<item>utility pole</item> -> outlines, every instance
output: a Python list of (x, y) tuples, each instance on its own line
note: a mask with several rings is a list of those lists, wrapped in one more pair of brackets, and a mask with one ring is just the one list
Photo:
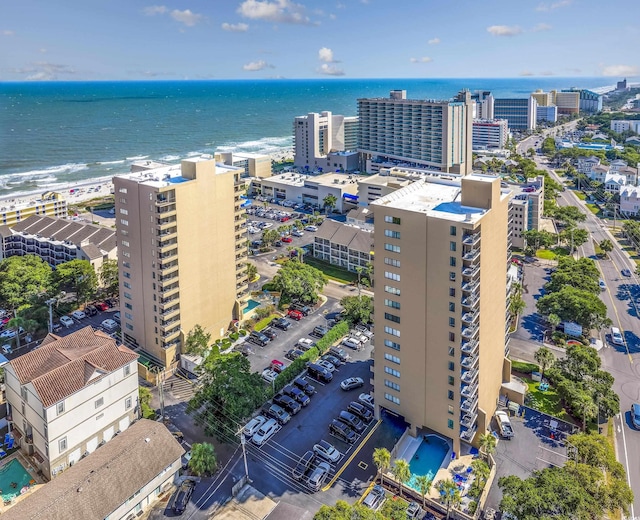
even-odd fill
[(45, 303), (48, 305), (49, 311), (49, 319), (48, 328), (50, 334), (53, 330), (53, 322), (52, 309), (52, 305), (58, 301), (54, 298), (50, 298), (52, 299), (48, 299)]
[(248, 466), (246, 454), (246, 446), (245, 448), (246, 440), (244, 434), (240, 431), (241, 442), (243, 454), (244, 463), (245, 471), (245, 475), (247, 482), (251, 482), (248, 471)]
[(160, 410), (162, 419), (164, 422), (164, 406), (163, 379), (164, 371), (161, 372), (161, 367), (158, 367), (157, 370), (158, 382), (159, 392)]

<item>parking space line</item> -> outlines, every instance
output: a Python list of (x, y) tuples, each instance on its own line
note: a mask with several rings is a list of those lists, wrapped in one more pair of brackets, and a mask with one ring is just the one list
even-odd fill
[(331, 488), (332, 486), (347, 467), (353, 460), (357, 454), (366, 443), (376, 430), (382, 422), (380, 418), (368, 434), (365, 437), (347, 460), (343, 465), (337, 472), (331, 481), (321, 489), (324, 492)]

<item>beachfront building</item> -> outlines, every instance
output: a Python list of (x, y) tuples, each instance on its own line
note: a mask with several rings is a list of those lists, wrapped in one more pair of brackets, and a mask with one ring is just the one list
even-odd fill
[(56, 217), (62, 218), (67, 216), (67, 202), (63, 196), (57, 192), (44, 192), (40, 198), (26, 200), (6, 199), (0, 200), (0, 225), (4, 225), (10, 227), (24, 220), (33, 215)]
[(358, 200), (358, 181), (361, 177), (354, 174), (330, 173), (319, 175), (309, 175), (293, 172), (288, 172), (271, 177), (260, 179), (251, 179), (247, 193), (252, 197), (261, 196), (278, 201), (291, 201), (297, 203), (309, 205), (320, 210), (324, 210), (324, 201), (327, 196), (332, 195), (336, 198), (336, 204), (333, 210), (339, 213), (344, 213), (355, 207)]
[(594, 113), (602, 111), (603, 105), (603, 96), (595, 92), (585, 89), (580, 89), (573, 88), (569, 89), (563, 89), (562, 92), (577, 92), (579, 95), (579, 109), (580, 113)]
[(472, 142), (473, 150), (500, 149), (505, 149), (509, 135), (508, 124), (507, 120), (494, 120), (474, 119), (472, 125)]
[(161, 368), (175, 367), (185, 337), (197, 323), (216, 339), (223, 336), (235, 320), (241, 320), (248, 295), (246, 268), (247, 237), (242, 196), (245, 190), (241, 169), (218, 163), (209, 156), (183, 160), (180, 165), (168, 166), (148, 171), (114, 177), (116, 224), (119, 252), (119, 271), (122, 329), (125, 343), (142, 350), (145, 358)]
[(604, 179), (604, 188), (606, 192), (613, 194), (618, 194), (621, 190), (627, 183), (626, 176), (621, 174), (615, 173), (607, 173)]
[(557, 106), (553, 105), (549, 106), (544, 106), (538, 105), (536, 109), (536, 122), (539, 123), (546, 122), (550, 122), (554, 123), (557, 122), (558, 114), (558, 110)]
[(55, 479), (25, 497), (10, 509), (3, 513), (3, 520), (44, 519), (48, 520), (93, 519), (123, 520), (139, 517), (165, 493), (172, 489), (178, 477), (184, 450), (163, 423), (142, 419), (120, 434), (105, 446), (78, 462)]
[(373, 235), (371, 231), (327, 219), (314, 235), (313, 252), (314, 257), (353, 272), (357, 272), (357, 268), (365, 268), (373, 261)]
[(526, 245), (526, 242), (522, 232), (533, 230), (540, 230), (544, 211), (544, 176), (539, 176), (534, 179), (522, 184), (508, 183), (507, 189), (511, 190), (509, 204), (509, 233), (511, 237), (512, 246), (523, 249)]
[(475, 91), (471, 93), (471, 98), (473, 105), (473, 119), (481, 119), (490, 120), (494, 119), (494, 98), (490, 91), (475, 90)]
[(367, 173), (377, 173), (380, 167), (403, 166), (422, 168), (451, 173), (467, 174), (471, 172), (472, 164), (472, 124), (473, 108), (470, 92), (462, 91), (452, 100), (437, 101), (433, 100), (407, 99), (406, 90), (392, 90), (388, 98), (358, 99), (358, 150)]
[(374, 258), (376, 345), (374, 356), (374, 391), (377, 414), (383, 408), (403, 417), (410, 425), (410, 433), (415, 436), (419, 429), (425, 428), (453, 440), (453, 451), (459, 454), (461, 442), (473, 442), (477, 434), (491, 429), (490, 424), (503, 383), (509, 379), (510, 369), (506, 345), (509, 318), (507, 300), (507, 267), (509, 263), (508, 212), (509, 191), (501, 189), (499, 177), (473, 174), (456, 179), (426, 177), (372, 203), (376, 221), (374, 236), (377, 251)]
[(532, 96), (525, 98), (496, 98), (494, 101), (494, 118), (499, 119), (506, 119), (510, 130), (524, 131), (533, 130), (536, 124), (537, 110), (537, 100)]
[(357, 139), (358, 118), (354, 116), (348, 116), (333, 114), (329, 111), (324, 111), (320, 113), (310, 113), (295, 118), (293, 126), (294, 144), (294, 164), (300, 171), (353, 171), (358, 168)]
[(538, 106), (550, 107), (554, 105), (557, 109), (557, 114), (562, 115), (578, 114), (580, 112), (581, 98), (581, 90), (571, 90), (573, 89), (559, 91), (553, 90), (546, 92), (539, 89), (532, 93), (531, 97), (535, 99)]
[(214, 153), (216, 162), (220, 162), (227, 166), (231, 166), (243, 169), (242, 178), (251, 177), (264, 178), (272, 176), (272, 158), (268, 155), (243, 152), (218, 152)]
[(6, 395), (10, 429), (25, 456), (49, 481), (127, 428), (138, 416), (138, 388), (137, 355), (103, 332), (94, 330), (89, 326), (63, 337), (49, 333), (37, 349), (14, 359), (4, 366)]
[(617, 133), (621, 133), (629, 131), (634, 132), (640, 134), (640, 120), (611, 120), (610, 125), (611, 130)]
[(5, 258), (13, 256), (36, 255), (54, 267), (61, 263), (77, 259), (89, 261), (97, 271), (107, 259), (117, 260), (117, 243), (114, 230), (109, 228), (55, 217), (33, 215), (11, 226), (0, 226), (0, 257)]

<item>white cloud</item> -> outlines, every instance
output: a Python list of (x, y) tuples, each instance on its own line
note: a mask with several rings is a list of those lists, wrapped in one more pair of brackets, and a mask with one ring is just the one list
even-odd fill
[(436, 37), (431, 39), (426, 42), (430, 45), (436, 45), (440, 43), (442, 43), (441, 42), (440, 38)]
[(428, 57), (424, 56), (426, 57), (417, 58), (413, 58), (415, 57), (410, 58), (410, 62), (413, 63), (428, 63), (433, 61), (432, 58)]
[(523, 76), (526, 77), (530, 76), (534, 76), (534, 73), (530, 71), (525, 70), (525, 71), (520, 72), (519, 76)]
[(3, 30), (2, 33), (3, 36), (14, 36), (15, 34), (15, 32), (11, 30)]
[(333, 52), (331, 49), (324, 47), (319, 50), (318, 55), (319, 60), (326, 63), (337, 63), (338, 61), (334, 59)]
[(555, 76), (555, 73), (552, 71), (547, 71), (549, 70), (540, 72), (540, 76)]
[(146, 7), (143, 9), (143, 13), (148, 16), (153, 16), (157, 14), (164, 14), (168, 12), (168, 8), (165, 6), (161, 6), (153, 5), (155, 6), (150, 6)]
[(544, 12), (554, 10), (559, 8), (566, 7), (572, 4), (573, 0), (561, 0), (549, 4), (545, 3), (540, 3), (535, 10)]
[(305, 8), (303, 5), (294, 3), (289, 0), (276, 0), (272, 1), (266, 0), (244, 0), (237, 11), (243, 17), (256, 20), (261, 20), (278, 23), (301, 24), (311, 24), (309, 17), (305, 13)]
[(203, 17), (201, 14), (197, 14), (188, 9), (182, 11), (175, 9), (170, 14), (173, 19), (189, 27), (195, 26)]
[(245, 32), (249, 29), (249, 25), (244, 23), (231, 24), (227, 23), (223, 23), (222, 25), (222, 29), (226, 31), (235, 32)]
[(550, 30), (552, 29), (552, 26), (548, 24), (544, 23), (540, 23), (536, 25), (535, 25), (533, 29), (531, 29), (535, 32), (538, 32)]
[(487, 31), (494, 36), (500, 36), (511, 37), (522, 33), (522, 29), (518, 26), (495, 25), (491, 25), (493, 26), (487, 27)]
[(12, 72), (19, 74), (26, 74), (25, 79), (31, 81), (48, 81), (58, 79), (59, 75), (71, 75), (76, 74), (76, 71), (72, 68), (66, 65), (40, 61), (31, 63), (31, 66), (18, 69), (13, 69)]
[(248, 71), (258, 71), (262, 70), (266, 68), (274, 68), (274, 66), (262, 60), (258, 60), (260, 61), (251, 62), (244, 65), (243, 66), (243, 70)]
[(630, 76), (632, 77), (640, 75), (640, 67), (636, 65), (610, 65), (608, 66), (601, 66), (601, 74), (604, 76)]
[(343, 70), (333, 65), (327, 63), (323, 63), (317, 70), (317, 72), (324, 75), (339, 76), (344, 76), (345, 74)]

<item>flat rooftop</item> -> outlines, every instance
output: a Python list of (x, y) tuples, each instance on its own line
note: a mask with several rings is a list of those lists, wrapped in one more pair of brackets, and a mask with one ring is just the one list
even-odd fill
[(360, 180), (367, 179), (370, 177), (352, 174), (328, 173), (314, 176), (291, 172), (284, 173), (261, 179), (256, 179), (257, 182), (266, 181), (282, 185), (302, 187), (306, 183), (317, 185), (330, 186), (334, 186), (353, 183), (354, 184)]

